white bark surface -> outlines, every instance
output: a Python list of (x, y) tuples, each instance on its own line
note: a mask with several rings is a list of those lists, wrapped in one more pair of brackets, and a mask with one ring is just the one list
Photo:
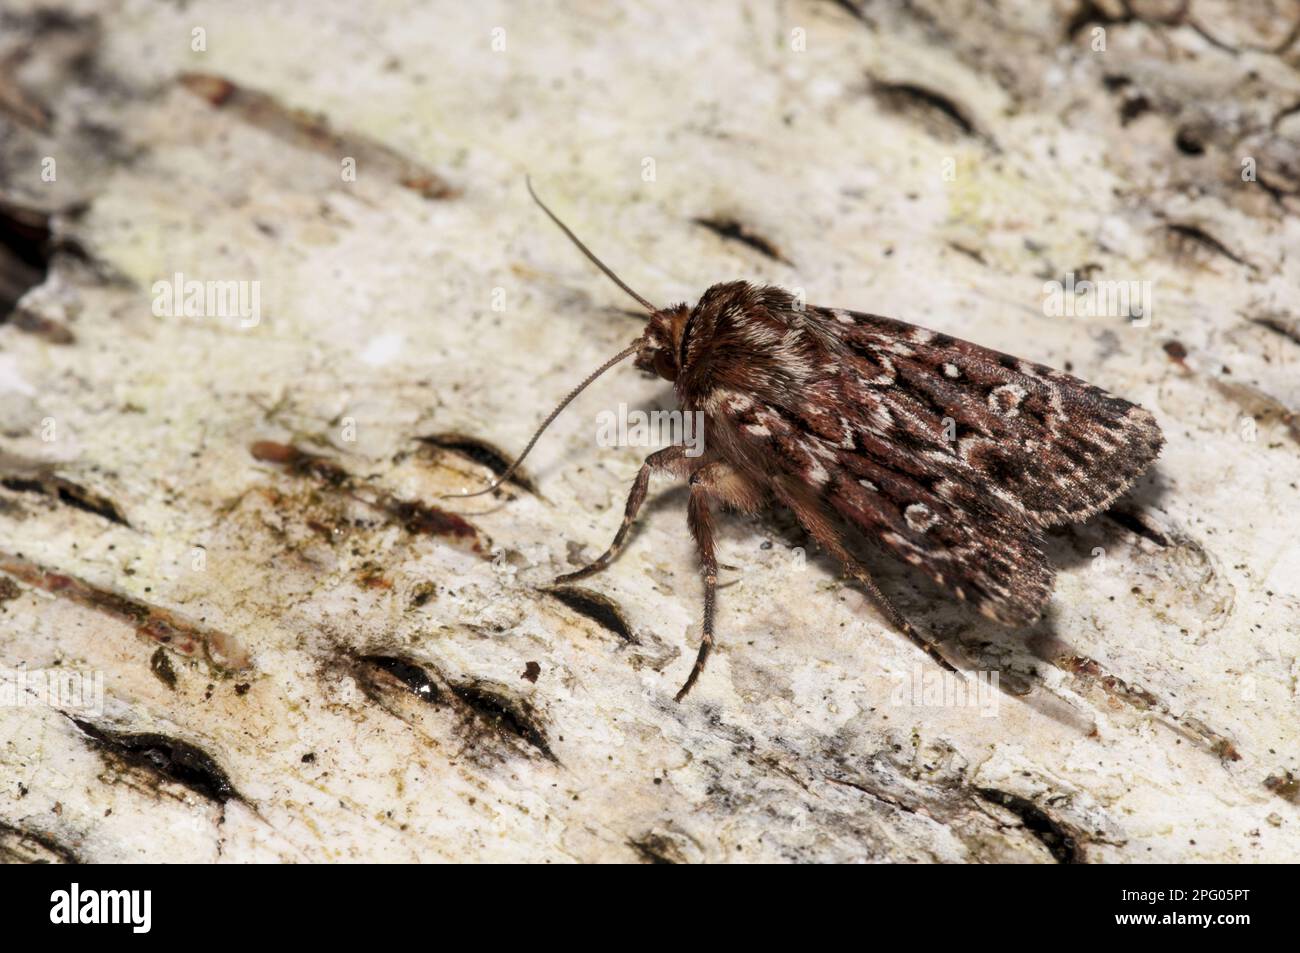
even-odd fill
[[(732, 4), (98, 3), (0, 2), (0, 193), (11, 208), (50, 214), (57, 252), (0, 330), (0, 665), (103, 679), (103, 709), (54, 701), (0, 706), (0, 857), (81, 860), (1292, 861), (1300, 844), (1296, 635), (1300, 593), (1300, 261), (1300, 6), (1278, 2), (912, 2), (907, 11), (797, 0)], [(1056, 595), (1040, 624), (1015, 632), (974, 617), (881, 555), (880, 583), (964, 668), (1000, 679), (984, 711), (912, 694), (939, 674), (786, 518), (722, 518), (719, 649), (685, 703), (671, 700), (694, 658), (702, 599), (681, 493), (657, 482), (627, 552), (576, 601), (545, 592), (550, 580), (604, 550), (645, 448), (597, 446), (597, 412), (669, 406), (670, 389), (622, 367), (579, 398), (528, 459), (536, 491), (439, 503), (436, 495), (480, 486), (490, 470), (420, 439), (456, 433), (516, 453), (553, 401), (642, 329), (624, 297), (581, 259), (526, 198), (524, 171), (571, 226), (639, 292), (665, 305), (735, 277), (804, 289), (810, 302), (887, 314), (1072, 371), (1157, 413), (1169, 443), (1157, 466), (1112, 514), (1051, 536)], [(1153, 320), (1045, 314), (1044, 283), (1066, 275), (1152, 282)], [(156, 316), (153, 287), (178, 272), (191, 279), (259, 282), (261, 318)], [(765, 251), (697, 223), (735, 224)], [(469, 530), (417, 505), (459, 513)]]

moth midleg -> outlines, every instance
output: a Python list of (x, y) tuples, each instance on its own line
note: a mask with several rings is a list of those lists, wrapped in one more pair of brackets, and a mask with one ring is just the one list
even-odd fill
[(556, 577), (553, 584), (562, 584), (585, 578), (603, 570), (615, 559), (623, 547), (631, 527), (646, 497), (651, 473), (657, 470), (679, 473), (683, 470), (683, 465), (690, 462), (685, 456), (686, 446), (671, 446), (655, 452), (646, 457), (635, 479), (626, 502), (623, 521), (608, 549), (590, 564), (577, 570)]
[(712, 480), (721, 464), (707, 464), (692, 474), (690, 481), (690, 494), (688, 502), (688, 526), (696, 541), (705, 589), (704, 612), (700, 647), (692, 669), (686, 681), (674, 697), (679, 703), (698, 680), (714, 644), (714, 621), (718, 570), (714, 542), (714, 531), (711, 504), (715, 491)]
[(840, 562), (846, 572), (865, 589), (872, 600), (877, 604), (894, 626), (911, 640), (945, 670), (956, 672), (956, 668), (938, 650), (934, 644), (920, 634), (878, 587), (866, 566), (849, 552), (841, 540), (841, 535), (832, 521), (815, 501), (810, 501), (787, 481), (777, 480), (775, 492), (778, 500), (789, 508), (806, 531)]

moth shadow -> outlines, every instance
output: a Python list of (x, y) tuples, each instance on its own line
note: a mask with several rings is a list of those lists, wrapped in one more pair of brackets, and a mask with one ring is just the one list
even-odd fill
[[(995, 677), (998, 692), (1084, 736), (1095, 730), (1092, 714), (1050, 690), (1044, 678), (1044, 667), (1060, 667), (1058, 660), (1081, 654), (1060, 637), (1057, 615), (1050, 603), (1038, 621), (1016, 629), (986, 618), (919, 571), (845, 526), (840, 527), (849, 550), (862, 562), (886, 597), (967, 677), (988, 681)], [(780, 538), (784, 545), (805, 547), (808, 563), (834, 576), (844, 576), (838, 561), (820, 549), (790, 514), (770, 512), (760, 522)], [(1064, 562), (1082, 562), (1092, 557), (1066, 529), (1066, 538), (1047, 541), (1047, 556), (1053, 568), (1060, 569)], [(849, 579), (845, 584), (861, 593), (873, 607), (875, 619), (890, 636), (911, 645), (906, 635), (895, 630), (864, 589)], [(938, 664), (916, 648), (915, 663), (922, 671), (945, 674)], [(1128, 532), (1116, 523), (1114, 532)]]
[[(654, 518), (661, 518), (666, 511), (674, 510), (679, 518), (684, 529), (686, 524), (686, 507), (690, 490), (688, 483), (683, 479), (676, 479), (669, 482), (669, 478), (659, 477), (660, 483), (652, 483), (646, 501), (636, 522), (640, 524)], [(634, 525), (629, 536), (629, 543), (634, 537), (637, 527)]]
[[(1095, 728), (1092, 715), (1052, 691), (1045, 678), (1045, 670), (1058, 667), (1058, 659), (1078, 654), (1060, 635), (1056, 611), (1050, 603), (1039, 619), (1027, 626), (1011, 627), (987, 618), (909, 566), (899, 565), (887, 554), (877, 551), (864, 558), (880, 588), (961, 673), (970, 678), (994, 682), (1000, 694), (1084, 736)], [(942, 672), (938, 665), (917, 649), (916, 664)], [(896, 638), (907, 639), (902, 633), (894, 633), (886, 620), (881, 620)]]

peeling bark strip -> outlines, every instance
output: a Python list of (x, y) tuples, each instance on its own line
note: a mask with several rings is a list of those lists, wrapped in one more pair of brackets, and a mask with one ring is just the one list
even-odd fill
[(433, 705), (439, 704), (442, 699), (442, 694), (436, 685), (421, 666), (414, 662), (400, 657), (377, 655), (368, 655), (361, 658), (361, 662), (385, 673), (400, 683), (412, 694), (421, 700)]
[(1208, 381), (1212, 388), (1234, 404), (1245, 414), (1260, 422), (1268, 420), (1275, 420), (1286, 426), (1290, 435), (1296, 442), (1300, 443), (1300, 415), (1285, 404), (1271, 395), (1249, 384), (1237, 382), (1218, 376), (1209, 376)]
[(947, 95), (918, 83), (888, 81), (872, 77), (869, 87), (879, 103), (888, 110), (904, 117), (912, 117), (921, 121), (933, 132), (942, 137), (951, 138), (954, 133), (981, 140), (996, 151), (997, 145), (971, 117), (969, 111)]
[(328, 458), (304, 451), (294, 446), (271, 441), (257, 441), (250, 446), (250, 453), (255, 459), (282, 466), (295, 475), (316, 480), (324, 487), (343, 494), (381, 512), (413, 534), (437, 536), (451, 541), (484, 558), (490, 557), (491, 542), (472, 524), (460, 516), (432, 505), (399, 499), (386, 491), (360, 483), (373, 498), (356, 492), (357, 481), (343, 468)]
[(541, 721), (530, 703), (514, 695), (506, 688), (479, 681), (453, 682), (431, 664), (402, 656), (367, 654), (359, 658), (353, 672), (366, 695), (397, 717), (403, 717), (401, 712), (385, 704), (384, 693), (397, 688), (436, 709), (449, 707), (459, 717), (461, 728), (475, 738), (489, 737), (506, 743), (510, 748), (540, 755), (552, 763), (560, 764), (551, 748)]
[(592, 590), (576, 586), (553, 586), (542, 590), (574, 611), (592, 620), (628, 644), (639, 645), (640, 641), (634, 633), (625, 618), (619, 605), (607, 597)]
[(271, 441), (259, 441), (252, 444), (249, 449), (252, 456), (258, 460), (283, 466), (290, 472), (297, 475), (310, 477), (330, 486), (339, 487), (346, 485), (351, 477), (346, 471), (325, 457), (309, 453), (294, 446)]
[(48, 213), (8, 201), (0, 195), (0, 322), (4, 321), (22, 296), (31, 288), (42, 283), (47, 276), (50, 257), (50, 226)]
[(873, 799), (909, 814), (921, 813), (929, 817), (930, 813), (922, 804), (909, 803), (864, 782), (866, 781), (828, 775), (824, 779), (829, 783), (852, 789), (864, 794)]
[(738, 242), (751, 248), (768, 258), (793, 267), (792, 263), (783, 255), (777, 246), (766, 238), (735, 219), (720, 217), (697, 217), (692, 222), (708, 229), (723, 239)]
[(129, 527), (129, 523), (113, 501), (66, 479), (48, 474), (37, 476), (0, 476), (0, 485), (15, 492), (40, 494), (62, 503), (98, 516), (116, 524)]
[(347, 157), (355, 158), (358, 168), (368, 169), (428, 199), (448, 199), (456, 196), (459, 192), (437, 174), (381, 143), (361, 134), (334, 132), (324, 118), (286, 106), (270, 95), (238, 85), (225, 77), (202, 73), (184, 73), (179, 81), (183, 87), (218, 108), (229, 111), (243, 121), (302, 149), (309, 150), (339, 161)]
[(1066, 864), (1081, 863), (1086, 859), (1075, 835), (1064, 825), (1054, 819), (1031, 801), (1019, 796), (989, 788), (978, 788), (974, 791), (982, 798), (1007, 810), (1020, 818), (1027, 832), (1043, 843), (1058, 863)]
[[(497, 477), (509, 471), (511, 459), (488, 441), (458, 433), (441, 433), (418, 438), (421, 443), (436, 450), (452, 453), (488, 469)], [(537, 491), (535, 483), (522, 467), (516, 467), (506, 482), (511, 483), (535, 495)]]
[(682, 864), (686, 862), (675, 845), (667, 838), (654, 832), (648, 832), (638, 838), (632, 838), (627, 841), (628, 846), (635, 851), (644, 863), (654, 865), (673, 865)]
[(0, 863), (31, 864), (78, 864), (83, 862), (74, 851), (46, 834), (25, 829), (0, 822)]
[(484, 684), (476, 682), (450, 686), (452, 693), (472, 711), (480, 721), (503, 737), (517, 739), (538, 752), (549, 761), (558, 764), (558, 760), (552, 751), (530, 704)]
[(133, 626), (138, 634), (187, 657), (194, 657), (201, 647), (208, 662), (221, 671), (244, 671), (251, 668), (251, 662), (242, 645), (231, 635), (193, 623), (168, 610), (153, 606), (105, 588), (96, 587), (80, 579), (48, 570), (18, 555), (0, 552), (0, 571), (28, 585), (36, 587), (85, 607), (105, 613)]
[(1249, 269), (1258, 274), (1259, 267), (1231, 250), (1223, 242), (1200, 226), (1192, 223), (1181, 223), (1175, 222), (1165, 225), (1165, 231), (1172, 249), (1175, 253), (1188, 254), (1194, 249), (1201, 249)]
[(156, 733), (121, 733), (73, 718), (74, 723), (82, 731), (109, 762), (143, 770), (153, 776), (180, 784), (204, 798), (223, 804), (232, 799), (246, 801), (232, 785), (226, 774), (209, 754), (191, 743)]
[(1293, 318), (1289, 320), (1280, 315), (1269, 315), (1248, 319), (1253, 323), (1275, 333), (1296, 344), (1300, 345), (1300, 320)]
[(380, 507), (410, 532), (416, 534), (433, 535), (451, 539), (466, 544), (473, 552), (487, 557), (489, 546), (480, 536), (476, 528), (461, 516), (431, 505), (401, 500), (386, 495), (381, 498)]
[(1054, 660), (1058, 667), (1085, 680), (1095, 680), (1108, 695), (1139, 711), (1150, 711), (1160, 716), (1173, 729), (1222, 759), (1234, 761), (1241, 760), (1241, 756), (1232, 741), (1194, 717), (1174, 714), (1165, 702), (1141, 686), (1132, 685), (1107, 671), (1094, 659), (1078, 655), (1065, 655)]

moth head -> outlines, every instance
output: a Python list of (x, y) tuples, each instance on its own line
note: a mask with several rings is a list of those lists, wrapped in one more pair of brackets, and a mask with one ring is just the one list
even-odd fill
[(653, 311), (645, 331), (639, 341), (634, 364), (638, 369), (656, 374), (668, 381), (675, 381), (679, 371), (678, 356), (682, 335), (689, 312), (685, 304)]

